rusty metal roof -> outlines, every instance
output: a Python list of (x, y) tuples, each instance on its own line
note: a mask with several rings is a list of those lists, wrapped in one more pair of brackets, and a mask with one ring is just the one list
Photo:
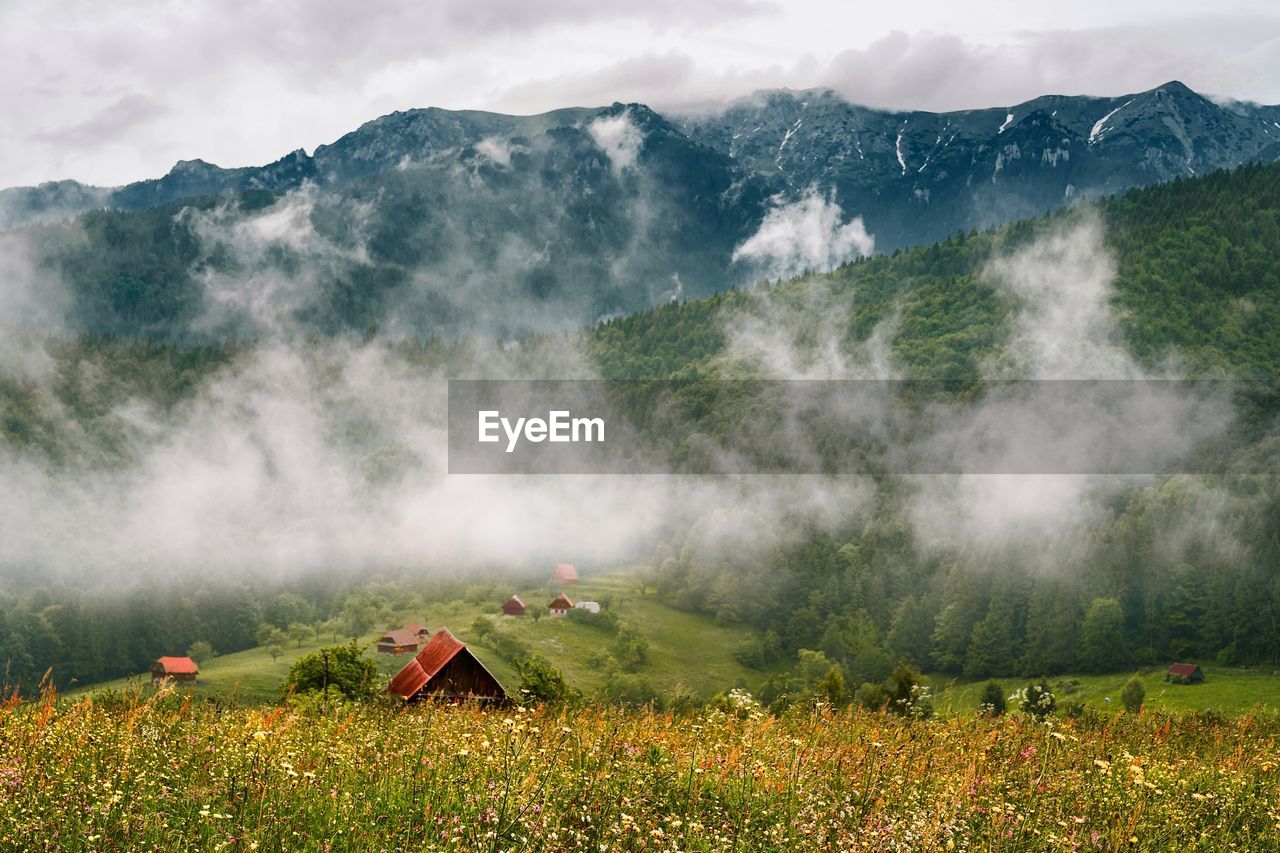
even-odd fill
[(1198, 665), (1189, 663), (1179, 663), (1171, 665), (1167, 674), (1184, 677), (1193, 675), (1197, 669), (1199, 669)]
[(407, 700), (416, 694), (466, 646), (446, 629), (441, 629), (432, 638), (393, 678), (386, 690)]
[(399, 646), (419, 644), (422, 640), (418, 633), (419, 629), (412, 626), (394, 630), (386, 633), (377, 641), (381, 644), (390, 643)]
[(195, 661), (189, 657), (162, 656), (156, 659), (151, 666), (151, 670), (159, 669), (168, 674), (198, 674), (199, 668)]
[(578, 580), (579, 576), (575, 566), (571, 564), (558, 564), (553, 571), (552, 576), (553, 580)]
[(573, 601), (566, 596), (564, 593), (560, 593), (556, 598), (552, 600), (548, 606), (553, 609), (572, 609), (574, 605)]

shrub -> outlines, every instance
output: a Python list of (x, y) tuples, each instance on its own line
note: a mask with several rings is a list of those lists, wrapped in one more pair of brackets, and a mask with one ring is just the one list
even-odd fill
[(1126, 711), (1130, 713), (1139, 713), (1145, 698), (1145, 688), (1140, 678), (1135, 675), (1125, 685), (1121, 694), (1121, 700)]
[(521, 680), (518, 690), (522, 697), (531, 702), (551, 704), (565, 704), (574, 701), (579, 695), (566, 682), (561, 672), (544, 659), (539, 657), (530, 657), (513, 661), (513, 667), (520, 676)]
[(849, 704), (849, 694), (841, 671), (838, 666), (832, 666), (815, 686), (814, 692), (817, 699), (833, 707), (842, 708)]
[(718, 694), (711, 699), (709, 703), (710, 707), (726, 714), (744, 719), (755, 716), (763, 716), (763, 708), (760, 702), (749, 692), (744, 689), (735, 687), (724, 693)]
[(782, 655), (780, 638), (773, 630), (768, 630), (762, 634), (749, 637), (740, 642), (733, 650), (733, 656), (739, 663), (750, 668), (759, 670), (767, 668), (781, 659)]
[(995, 680), (990, 680), (984, 686), (980, 695), (979, 706), (979, 715), (994, 718), (1003, 715), (1006, 710), (1006, 700), (1003, 686)]
[(354, 641), (345, 645), (325, 648), (302, 657), (293, 664), (281, 689), (283, 693), (315, 691), (325, 692), (338, 693), (352, 700), (367, 700), (377, 695), (380, 686), (376, 664), (366, 656), (362, 648)]
[(216, 653), (212, 646), (207, 642), (201, 640), (192, 644), (187, 653), (189, 657), (198, 663), (202, 663), (214, 656)]
[(470, 627), (472, 632), (482, 641), (492, 633), (494, 629), (493, 624), (484, 615), (475, 617)]
[(904, 661), (900, 661), (889, 676), (887, 687), (891, 700), (887, 710), (895, 715), (924, 718), (932, 716), (932, 700), (929, 689), (921, 673)]
[(1038, 720), (1042, 720), (1050, 716), (1054, 713), (1056, 705), (1056, 698), (1043, 679), (1015, 692), (1008, 700), (1017, 703), (1021, 710)]
[(649, 681), (642, 676), (631, 674), (615, 672), (608, 677), (604, 686), (604, 693), (611, 700), (621, 704), (632, 705), (659, 704), (660, 700), (659, 694)]
[(530, 648), (525, 642), (510, 634), (496, 630), (491, 632), (487, 638), (487, 642), (502, 659), (511, 662), (521, 658), (527, 658), (530, 654)]
[(883, 684), (867, 682), (861, 685), (857, 692), (857, 701), (863, 709), (875, 712), (883, 711), (889, 704), (892, 698), (887, 688)]
[(593, 613), (583, 608), (576, 607), (568, 611), (567, 620), (600, 629), (610, 633), (617, 633), (619, 629), (619, 621), (616, 614), (605, 609), (598, 613)]
[(648, 661), (649, 646), (646, 638), (631, 629), (623, 628), (617, 633), (614, 643), (613, 650), (620, 667), (625, 671), (630, 672), (640, 668)]

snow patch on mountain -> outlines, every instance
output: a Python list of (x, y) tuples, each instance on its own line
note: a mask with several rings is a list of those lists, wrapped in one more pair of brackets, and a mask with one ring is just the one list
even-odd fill
[(1131, 99), (1123, 104), (1107, 113), (1093, 125), (1089, 135), (1088, 141), (1091, 146), (1096, 143), (1105, 129), (1107, 121), (1120, 111), (1133, 102)]

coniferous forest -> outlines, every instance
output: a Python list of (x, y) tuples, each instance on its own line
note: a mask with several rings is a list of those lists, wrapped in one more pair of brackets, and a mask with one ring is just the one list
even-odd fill
[[(533, 375), (542, 349), (579, 349), (599, 377), (683, 379), (681, 404), (709, 430), (730, 428), (747, 401), (726, 401), (717, 379), (768, 376), (766, 366), (732, 347), (733, 330), (759, 317), (784, 338), (797, 364), (815, 363), (834, 351), (853, 364), (874, 338), (901, 376), (974, 380), (1005, 358), (1014, 335), (1018, 299), (986, 273), (992, 261), (1083, 222), (1099, 231), (1115, 272), (1109, 299), (1120, 347), (1144, 370), (1175, 360), (1182, 376), (1263, 380), (1235, 400), (1239, 413), (1220, 450), (1229, 461), (1217, 475), (1174, 475), (1109, 486), (1093, 514), (1075, 526), (1070, 548), (980, 547), (965, 539), (922, 547), (912, 530), (911, 501), (920, 484), (910, 478), (880, 477), (872, 506), (830, 525), (768, 518), (761, 525), (799, 525), (767, 547), (701, 548), (708, 527), (746, 508), (713, 506), (673, 527), (644, 553), (658, 595), (669, 605), (755, 630), (734, 654), (747, 666), (771, 672), (801, 649), (819, 650), (857, 681), (882, 680), (900, 658), (928, 670), (974, 677), (1108, 671), (1184, 658), (1269, 666), (1280, 659), (1280, 489), (1276, 472), (1276, 398), (1269, 389), (1280, 354), (1280, 166), (1249, 166), (1130, 192), (1117, 198), (984, 232), (959, 233), (939, 244), (856, 261), (832, 271), (667, 305), (608, 321), (584, 333), (528, 337), (516, 349), (514, 374)], [(184, 253), (182, 232), (162, 229), (156, 212), (95, 214), (86, 224), (90, 244), (48, 262), (64, 265), (84, 316), (118, 316), (112, 327), (29, 340), (56, 365), (52, 384), (0, 378), (4, 451), (67, 474), (128, 469), (140, 446), (138, 429), (123, 413), (128, 401), (142, 400), (159, 412), (177, 411), (265, 344), (233, 336), (221, 340), (156, 329), (182, 315)], [(359, 582), (336, 571), (330, 579), (220, 582), (154, 577), (103, 596), (90, 559), (73, 583), (50, 582), (34, 564), (0, 596), (0, 650), (11, 683), (32, 684), (50, 667), (59, 683), (88, 683), (141, 670), (157, 648), (184, 649), (202, 640), (223, 653), (253, 646), (259, 626), (343, 619), (361, 594)], [(387, 345), (410, 371), (445, 371), (491, 346), (480, 338), (394, 340)], [(377, 345), (377, 331), (352, 332), (352, 347)], [(245, 197), (244, 204), (268, 204), (259, 194)], [(299, 346), (325, 349), (319, 337)]]

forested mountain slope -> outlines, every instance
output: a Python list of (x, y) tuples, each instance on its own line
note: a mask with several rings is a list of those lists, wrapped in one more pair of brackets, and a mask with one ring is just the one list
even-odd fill
[[(722, 493), (667, 528), (653, 555), (656, 586), (665, 602), (754, 628), (757, 638), (740, 649), (741, 660), (764, 668), (792, 658), (800, 648), (821, 651), (857, 681), (878, 679), (899, 656), (935, 670), (975, 675), (1109, 669), (1174, 657), (1272, 663), (1280, 657), (1280, 503), (1274, 395), (1265, 391), (1237, 400), (1242, 415), (1215, 448), (1225, 465), (1220, 475), (1028, 483), (1026, 489), (998, 478), (967, 486), (945, 478), (880, 478), (868, 487), (869, 500), (844, 506), (815, 481), (816, 502), (832, 507), (828, 517), (764, 513), (759, 503)], [(1106, 333), (1071, 346), (1097, 351), (1148, 374), (1274, 379), (1280, 362), (1280, 166), (1250, 166), (1139, 190), (1098, 205), (845, 265), (830, 273), (668, 305), (607, 322), (581, 335), (535, 336), (506, 349), (479, 341), (366, 341), (339, 352), (349, 362), (385, 345), (376, 365), (397, 375), (471, 375), (545, 376), (567, 354), (584, 353), (573, 369), (612, 378), (694, 378), (690, 400), (715, 400), (717, 377), (907, 376), (979, 379), (1018, 365), (1015, 351), (1031, 307), (1088, 308)], [(1, 459), (8, 477), (39, 470), (70, 482), (106, 471), (122, 488), (167, 425), (212, 412), (268, 344), (220, 343), (197, 347), (96, 336), (44, 339), (27, 340), (26, 362), (7, 356), (0, 388)], [(30, 556), (4, 568), (16, 591), (3, 597), (0, 653), (29, 677), (54, 664), (102, 677), (129, 671), (143, 652), (104, 638), (143, 615), (170, 614), (152, 623), (167, 647), (181, 649), (216, 619), (228, 651), (248, 639), (255, 588), (199, 572), (180, 582), (129, 587), (129, 599), (87, 598), (40, 584), (48, 569)], [(319, 363), (314, 394), (335, 412), (324, 435), (354, 459), (356, 495), (376, 503), (430, 461), (390, 423), (351, 391), (329, 344), (313, 339), (293, 346)], [(269, 484), (288, 478), (290, 459), (278, 449), (268, 454)], [(995, 533), (956, 509), (984, 508), (1002, 522)], [(1053, 286), (1032, 293), (1008, 286), (1021, 275)], [(383, 398), (397, 400), (366, 372), (357, 375)], [(704, 409), (709, 422), (735, 409), (727, 405)], [(303, 592), (323, 612), (328, 591)], [(268, 394), (288, 400), (288, 385), (267, 384)], [(252, 433), (252, 441), (271, 447), (271, 435)], [(233, 409), (262, 404), (236, 397)], [(347, 389), (330, 396), (324, 382)], [(174, 462), (164, 455), (148, 471)]]

